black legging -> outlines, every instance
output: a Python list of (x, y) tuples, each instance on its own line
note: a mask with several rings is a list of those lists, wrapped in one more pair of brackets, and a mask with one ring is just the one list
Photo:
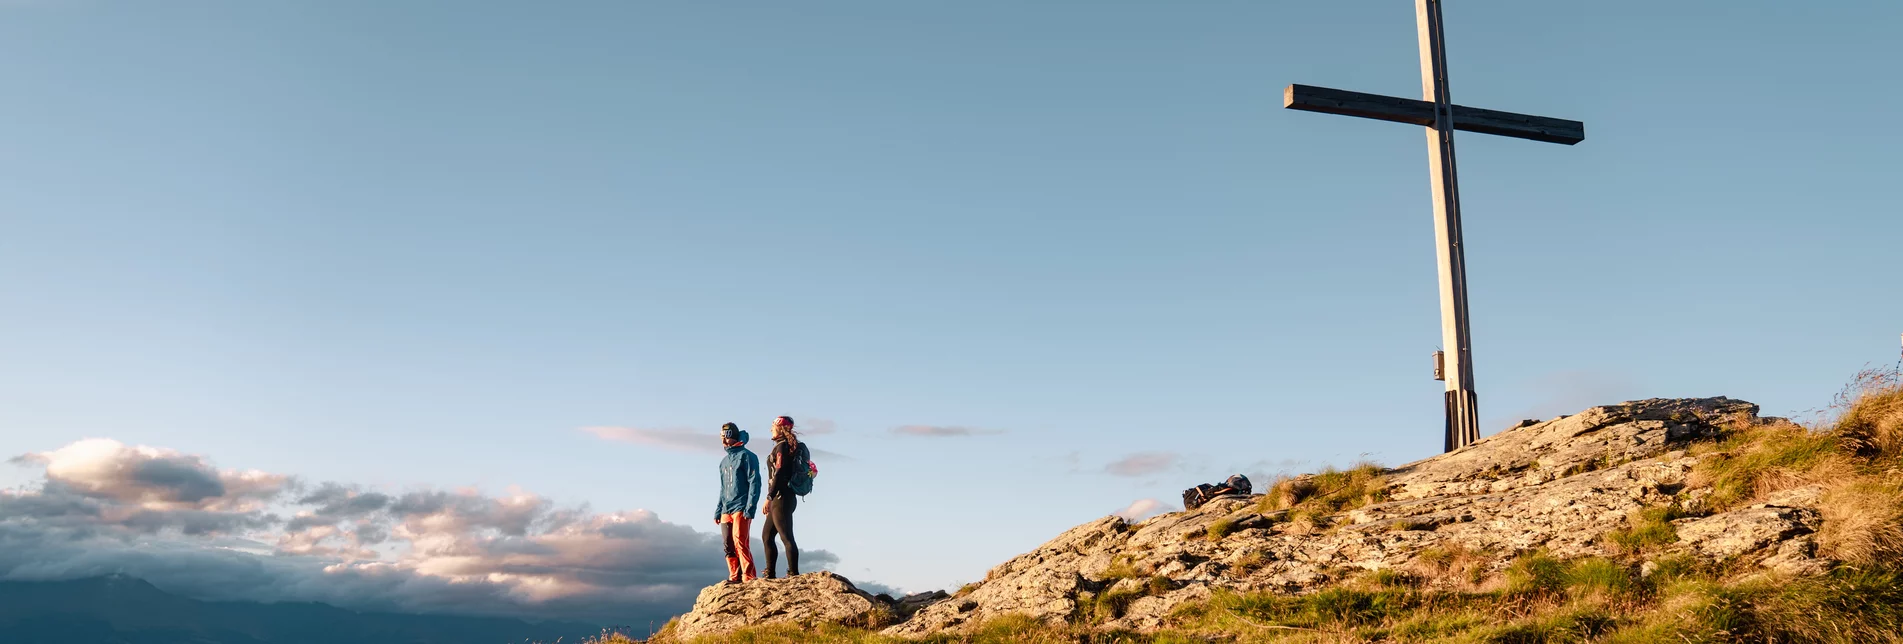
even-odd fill
[(766, 561), (765, 576), (771, 578), (775, 576), (779, 551), (778, 545), (775, 541), (776, 534), (783, 542), (786, 550), (788, 577), (799, 575), (798, 558), (798, 549), (793, 530), (793, 514), (797, 507), (797, 496), (788, 493), (776, 498), (769, 498), (765, 514), (765, 526), (762, 531), (763, 547)]

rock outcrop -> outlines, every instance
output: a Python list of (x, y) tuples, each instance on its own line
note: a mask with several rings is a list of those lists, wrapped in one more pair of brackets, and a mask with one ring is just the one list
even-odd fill
[[(1175, 607), (1222, 590), (1299, 593), (1374, 570), (1416, 566), (1432, 551), (1482, 553), (1491, 571), (1499, 571), (1515, 554), (1542, 549), (1562, 558), (1606, 553), (1605, 534), (1628, 526), (1628, 517), (1649, 506), (1696, 503), (1699, 490), (1688, 490), (1688, 477), (1701, 459), (1682, 449), (1689, 440), (1718, 436), (1728, 423), (1757, 421), (1757, 405), (1727, 398), (1646, 400), (1590, 409), (1576, 415), (1522, 424), (1455, 451), (1384, 471), (1375, 503), (1330, 516), (1294, 516), (1288, 511), (1262, 512), (1261, 496), (1218, 498), (1193, 511), (1169, 513), (1134, 524), (1113, 516), (1082, 525), (989, 571), (984, 580), (953, 595), (914, 596), (902, 617), (892, 603), (827, 586), (817, 600), (769, 597), (775, 586), (743, 599), (731, 590), (708, 589), (682, 626), (697, 632), (763, 619), (855, 619), (875, 608), (889, 609), (900, 622), (883, 630), (887, 635), (916, 636), (953, 629), (1011, 613), (1059, 623), (1089, 617), (1108, 628), (1149, 629), (1159, 627)], [(1788, 573), (1823, 570), (1810, 536), (1818, 527), (1818, 489), (1799, 488), (1746, 508), (1676, 521), (1676, 551), (1714, 560), (1743, 560)], [(710, 621), (704, 610), (734, 618)], [(741, 601), (763, 607), (720, 608)]]
[(762, 579), (741, 583), (719, 583), (705, 588), (698, 596), (693, 609), (677, 621), (673, 635), (683, 641), (704, 635), (726, 632), (748, 626), (784, 622), (807, 624), (828, 622), (877, 627), (894, 621), (895, 609), (892, 604), (858, 589), (845, 578), (829, 572), (820, 572), (779, 579)]

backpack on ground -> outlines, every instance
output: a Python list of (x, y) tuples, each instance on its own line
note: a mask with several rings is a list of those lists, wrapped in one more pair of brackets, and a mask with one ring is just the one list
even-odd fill
[(804, 442), (800, 442), (793, 455), (792, 463), (782, 463), (781, 467), (793, 467), (792, 473), (788, 479), (787, 485), (790, 491), (799, 496), (803, 497), (811, 492), (814, 479), (817, 474), (817, 466), (812, 462), (808, 448)]
[(1185, 510), (1194, 510), (1210, 500), (1221, 496), (1238, 495), (1246, 496), (1252, 493), (1252, 484), (1246, 477), (1239, 474), (1231, 477), (1222, 484), (1201, 484), (1183, 491), (1183, 502)]
[(1187, 489), (1183, 492), (1183, 505), (1185, 510), (1195, 510), (1214, 496), (1220, 488), (1210, 484), (1200, 484), (1194, 487)]

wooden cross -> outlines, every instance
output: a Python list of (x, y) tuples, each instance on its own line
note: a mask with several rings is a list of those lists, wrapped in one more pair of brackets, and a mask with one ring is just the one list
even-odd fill
[(1448, 361), (1438, 372), (1445, 374), (1445, 451), (1450, 451), (1479, 440), (1476, 394), (1474, 388), (1461, 222), (1457, 185), (1453, 130), (1460, 130), (1571, 145), (1584, 140), (1583, 122), (1452, 105), (1449, 95), (1441, 0), (1415, 0), (1422, 76), (1423, 101), (1302, 85), (1289, 85), (1284, 94), (1285, 108), (1352, 116), (1426, 126), (1435, 223), (1443, 339)]

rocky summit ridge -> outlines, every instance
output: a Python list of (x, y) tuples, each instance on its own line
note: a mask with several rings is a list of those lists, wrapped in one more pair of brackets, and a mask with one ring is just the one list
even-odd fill
[[(784, 580), (708, 587), (671, 633), (682, 640), (773, 622), (830, 622), (883, 630), (886, 635), (917, 636), (952, 630), (1010, 614), (1055, 623), (1089, 621), (1105, 628), (1141, 631), (1158, 628), (1178, 606), (1221, 591), (1305, 593), (1371, 571), (1416, 567), (1460, 553), (1473, 560), (1473, 576), (1499, 572), (1518, 554), (1541, 550), (1559, 558), (1605, 554), (1605, 535), (1625, 528), (1640, 509), (1663, 506), (1693, 508), (1672, 522), (1677, 535), (1668, 552), (1797, 574), (1826, 571), (1814, 542), (1822, 489), (1813, 485), (1783, 491), (1759, 503), (1716, 511), (1695, 511), (1712, 489), (1695, 485), (1693, 470), (1703, 457), (1684, 449), (1691, 440), (1719, 437), (1728, 428), (1765, 423), (1755, 403), (1719, 398), (1652, 399), (1599, 407), (1541, 422), (1528, 421), (1449, 453), (1388, 469), (1296, 477), (1253, 497), (1219, 498), (1195, 510), (1168, 513), (1135, 523), (1113, 516), (1081, 525), (990, 570), (984, 579), (952, 595), (940, 591), (901, 598), (867, 594), (839, 576), (821, 572)], [(1300, 503), (1363, 484), (1358, 503), (1338, 508)]]

